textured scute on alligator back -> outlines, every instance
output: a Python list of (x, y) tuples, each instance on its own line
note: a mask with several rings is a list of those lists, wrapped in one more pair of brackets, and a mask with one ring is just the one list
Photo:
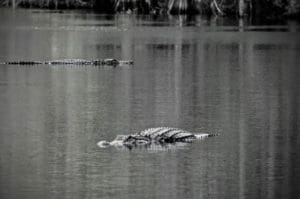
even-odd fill
[(173, 139), (178, 140), (188, 138), (195, 138), (197, 137), (193, 134), (188, 132), (181, 132), (177, 134), (172, 137)]
[(155, 141), (161, 142), (165, 142), (170, 143), (178, 141), (186, 141), (186, 139), (196, 139), (195, 135), (187, 131), (181, 130), (183, 129), (164, 127), (159, 127), (157, 128), (153, 128), (147, 129), (139, 133), (142, 136), (148, 137)]
[(155, 139), (156, 137), (160, 136), (165, 133), (169, 131), (171, 131), (175, 128), (162, 127), (159, 127), (155, 128), (150, 128), (143, 131), (139, 133), (139, 134), (143, 136), (150, 137), (151, 139)]
[(172, 134), (168, 135), (166, 134), (162, 136), (163, 141), (166, 142), (172, 143), (175, 142), (189, 142), (197, 138), (196, 137), (194, 134), (193, 134), (189, 132), (181, 130), (176, 130), (172, 131)]
[(177, 130), (174, 128), (164, 128), (166, 129), (162, 129), (155, 133), (152, 137), (154, 137), (151, 139), (157, 140), (158, 140), (158, 141), (163, 139), (166, 138), (170, 137), (175, 133), (177, 133), (175, 132), (179, 130)]
[(80, 59), (63, 59), (61, 60), (53, 60), (53, 62), (64, 62), (68, 63), (79, 62), (84, 62), (88, 60)]
[(137, 134), (132, 134), (134, 135), (130, 135), (123, 141), (124, 145), (131, 145), (129, 146), (138, 145), (144, 145), (151, 144), (151, 139), (147, 137)]
[(160, 128), (151, 128), (144, 130), (139, 133), (138, 134), (142, 136), (149, 137), (150, 137), (157, 132), (158, 132), (163, 128), (158, 127)]

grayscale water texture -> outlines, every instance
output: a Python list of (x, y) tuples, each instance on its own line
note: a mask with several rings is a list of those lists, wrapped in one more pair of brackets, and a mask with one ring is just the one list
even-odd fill
[[(261, 23), (253, 24), (239, 22), (235, 20), (177, 16), (160, 18), (124, 15), (109, 16), (70, 11), (61, 13), (19, 9), (15, 11), (0, 9), (0, 61), (65, 59), (72, 58), (92, 59), (101, 58), (132, 59), (136, 63), (131, 67), (34, 66), (18, 66), (0, 65), (0, 198), (6, 199), (59, 198), (120, 198), (124, 199), (139, 198), (260, 198), (264, 199), (297, 198), (300, 194), (299, 122), (300, 102), (300, 55), (299, 24), (295, 22), (284, 22), (270, 25)], [(200, 141), (183, 147), (165, 149), (161, 148), (125, 150), (99, 148), (96, 143), (101, 140), (112, 140), (119, 134), (131, 134), (147, 128), (160, 126), (178, 127), (193, 132), (220, 132), (219, 136)]]

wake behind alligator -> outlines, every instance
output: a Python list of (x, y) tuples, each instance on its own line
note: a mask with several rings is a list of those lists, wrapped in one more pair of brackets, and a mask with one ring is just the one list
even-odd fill
[(133, 61), (131, 60), (126, 60), (106, 59), (97, 59), (93, 60), (77, 59), (61, 59), (63, 60), (44, 61), (12, 61), (0, 63), (0, 64), (15, 65), (84, 65), (103, 66), (116, 66), (129, 65), (133, 65)]
[(153, 128), (147, 129), (138, 133), (129, 135), (118, 135), (113, 141), (109, 142), (104, 140), (97, 143), (98, 147), (105, 148), (110, 146), (114, 146), (118, 148), (126, 148), (131, 149), (135, 147), (143, 147), (152, 149), (165, 148), (173, 148), (177, 146), (183, 146), (196, 140), (214, 136), (218, 134), (204, 133), (194, 134), (188, 131), (183, 130), (178, 128), (162, 127)]

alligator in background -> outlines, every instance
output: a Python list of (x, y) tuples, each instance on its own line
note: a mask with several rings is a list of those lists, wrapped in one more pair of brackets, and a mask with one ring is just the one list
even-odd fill
[(196, 134), (177, 128), (163, 127), (153, 128), (147, 129), (138, 133), (129, 135), (118, 135), (113, 141), (109, 142), (104, 140), (97, 143), (98, 147), (105, 148), (110, 146), (114, 146), (118, 148), (126, 148), (131, 149), (134, 147), (139, 147), (141, 146), (152, 149), (167, 148), (175, 148), (171, 146), (183, 146), (187, 143), (190, 143), (198, 139), (203, 139), (209, 137), (216, 136), (217, 134), (204, 133)]
[(133, 61), (131, 60), (126, 60), (106, 59), (98, 59), (94, 60), (76, 59), (61, 59), (63, 60), (45, 61), (13, 61), (1, 63), (1, 64), (14, 65), (86, 65), (103, 66), (101, 65), (112, 66), (131, 65), (133, 65)]

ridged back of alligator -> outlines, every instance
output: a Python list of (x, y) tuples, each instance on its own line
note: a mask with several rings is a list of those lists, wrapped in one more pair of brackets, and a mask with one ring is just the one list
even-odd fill
[(141, 132), (140, 131), (140, 135), (151, 138), (153, 140), (159, 140), (157, 141), (166, 140), (171, 141), (171, 140), (175, 141), (190, 137), (191, 138), (195, 137), (193, 134), (187, 131), (181, 130), (183, 129), (164, 127), (160, 127), (156, 128), (153, 128), (147, 129)]

